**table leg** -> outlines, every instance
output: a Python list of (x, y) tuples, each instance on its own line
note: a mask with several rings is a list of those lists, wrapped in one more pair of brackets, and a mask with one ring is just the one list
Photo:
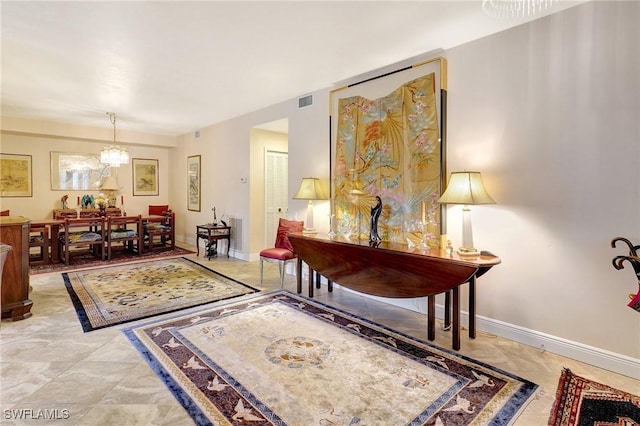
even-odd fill
[(454, 350), (460, 350), (460, 307), (459, 286), (453, 287), (453, 325), (452, 342), (452, 346)]
[(229, 258), (230, 242), (230, 235), (226, 238), (227, 242), (227, 253), (226, 253), (228, 258)]
[(296, 276), (297, 292), (299, 295), (302, 291), (302, 260), (299, 256), (297, 259), (297, 272)]
[(313, 279), (314, 271), (309, 267), (308, 283), (309, 293), (308, 293), (310, 298), (313, 298), (314, 296), (314, 292)]
[(435, 295), (427, 296), (427, 337), (429, 341), (435, 340)]
[(476, 278), (474, 274), (469, 281), (469, 338), (476, 338), (476, 325), (475, 316), (476, 294)]
[(60, 245), (59, 236), (60, 226), (56, 224), (51, 225), (51, 242), (50, 246), (51, 254), (51, 263), (60, 263), (60, 258), (59, 249)]
[(321, 288), (321, 276), (319, 272), (316, 272), (315, 274), (316, 284), (316, 288), (319, 289)]
[(197, 232), (196, 240), (197, 254), (197, 256), (199, 256), (199, 242), (200, 236)]
[(328, 291), (331, 292), (333, 291), (333, 282), (331, 280), (327, 280), (328, 282)]
[(451, 294), (450, 290), (445, 292), (445, 296), (444, 309), (445, 309), (444, 316), (444, 325), (443, 329), (448, 331), (451, 327)]

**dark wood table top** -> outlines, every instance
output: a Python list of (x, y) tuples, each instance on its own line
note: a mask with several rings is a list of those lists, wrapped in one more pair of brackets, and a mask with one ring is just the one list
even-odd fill
[(442, 293), (468, 281), (471, 277), (480, 275), (501, 262), (500, 258), (492, 255), (460, 256), (455, 252), (450, 258), (438, 249), (422, 251), (418, 248), (410, 249), (407, 244), (388, 242), (372, 245), (367, 240), (347, 239), (341, 236), (329, 236), (325, 234), (306, 234), (299, 232), (289, 234), (289, 239), (299, 257), (315, 271), (335, 282), (344, 286), (363, 293), (384, 297), (402, 298), (421, 297)]

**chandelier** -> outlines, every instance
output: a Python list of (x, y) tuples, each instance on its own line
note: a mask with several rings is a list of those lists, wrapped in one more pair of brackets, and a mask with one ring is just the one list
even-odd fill
[(113, 126), (113, 138), (114, 144), (110, 146), (103, 148), (100, 155), (100, 162), (104, 164), (108, 164), (112, 167), (118, 167), (122, 164), (129, 164), (129, 154), (127, 150), (116, 145), (116, 114), (111, 112), (107, 112), (107, 116), (108, 115)]
[(482, 8), (485, 13), (491, 16), (506, 17), (523, 17), (533, 15), (549, 8), (557, 1), (555, 0), (482, 0)]

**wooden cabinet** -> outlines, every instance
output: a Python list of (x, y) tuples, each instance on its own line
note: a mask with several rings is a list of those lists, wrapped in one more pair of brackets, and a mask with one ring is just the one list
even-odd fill
[(175, 213), (168, 211), (161, 215), (150, 215), (143, 218), (145, 237), (145, 244), (148, 244), (148, 251), (152, 252), (154, 248), (161, 246), (166, 248), (175, 249)]
[(16, 320), (28, 318), (32, 315), (30, 311), (33, 303), (29, 298), (29, 220), (24, 217), (0, 217), (0, 242), (11, 246), (12, 250), (8, 254), (2, 272), (2, 276), (0, 280), (2, 318), (9, 318)]

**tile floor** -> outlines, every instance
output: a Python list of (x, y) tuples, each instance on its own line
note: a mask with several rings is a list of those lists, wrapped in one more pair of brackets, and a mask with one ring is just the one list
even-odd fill
[[(3, 320), (0, 327), (0, 425), (187, 425), (194, 424), (180, 405), (121, 332), (119, 326), (83, 333), (62, 280), (60, 273), (31, 276), (33, 316), (26, 320), (14, 322)], [(538, 394), (514, 423), (520, 426), (539, 426), (547, 423), (561, 369), (566, 366), (575, 373), (635, 394), (640, 394), (640, 381), (504, 339), (480, 332), (475, 340), (470, 340), (463, 331), (460, 353), (518, 375), (541, 385)], [(422, 339), (426, 337), (424, 315), (378, 302), (353, 293), (337, 289), (329, 294), (325, 286), (317, 291), (315, 299)], [(260, 285), (258, 263), (223, 257), (209, 261), (201, 256), (198, 261), (219, 271), (263, 290), (271, 290), (280, 286), (276, 264), (265, 264), (265, 281)], [(450, 333), (438, 329), (436, 344), (450, 348)], [(285, 288), (295, 291), (295, 277), (287, 274)], [(43, 409), (58, 420), (33, 419), (43, 414)], [(32, 419), (15, 420), (18, 412)]]

